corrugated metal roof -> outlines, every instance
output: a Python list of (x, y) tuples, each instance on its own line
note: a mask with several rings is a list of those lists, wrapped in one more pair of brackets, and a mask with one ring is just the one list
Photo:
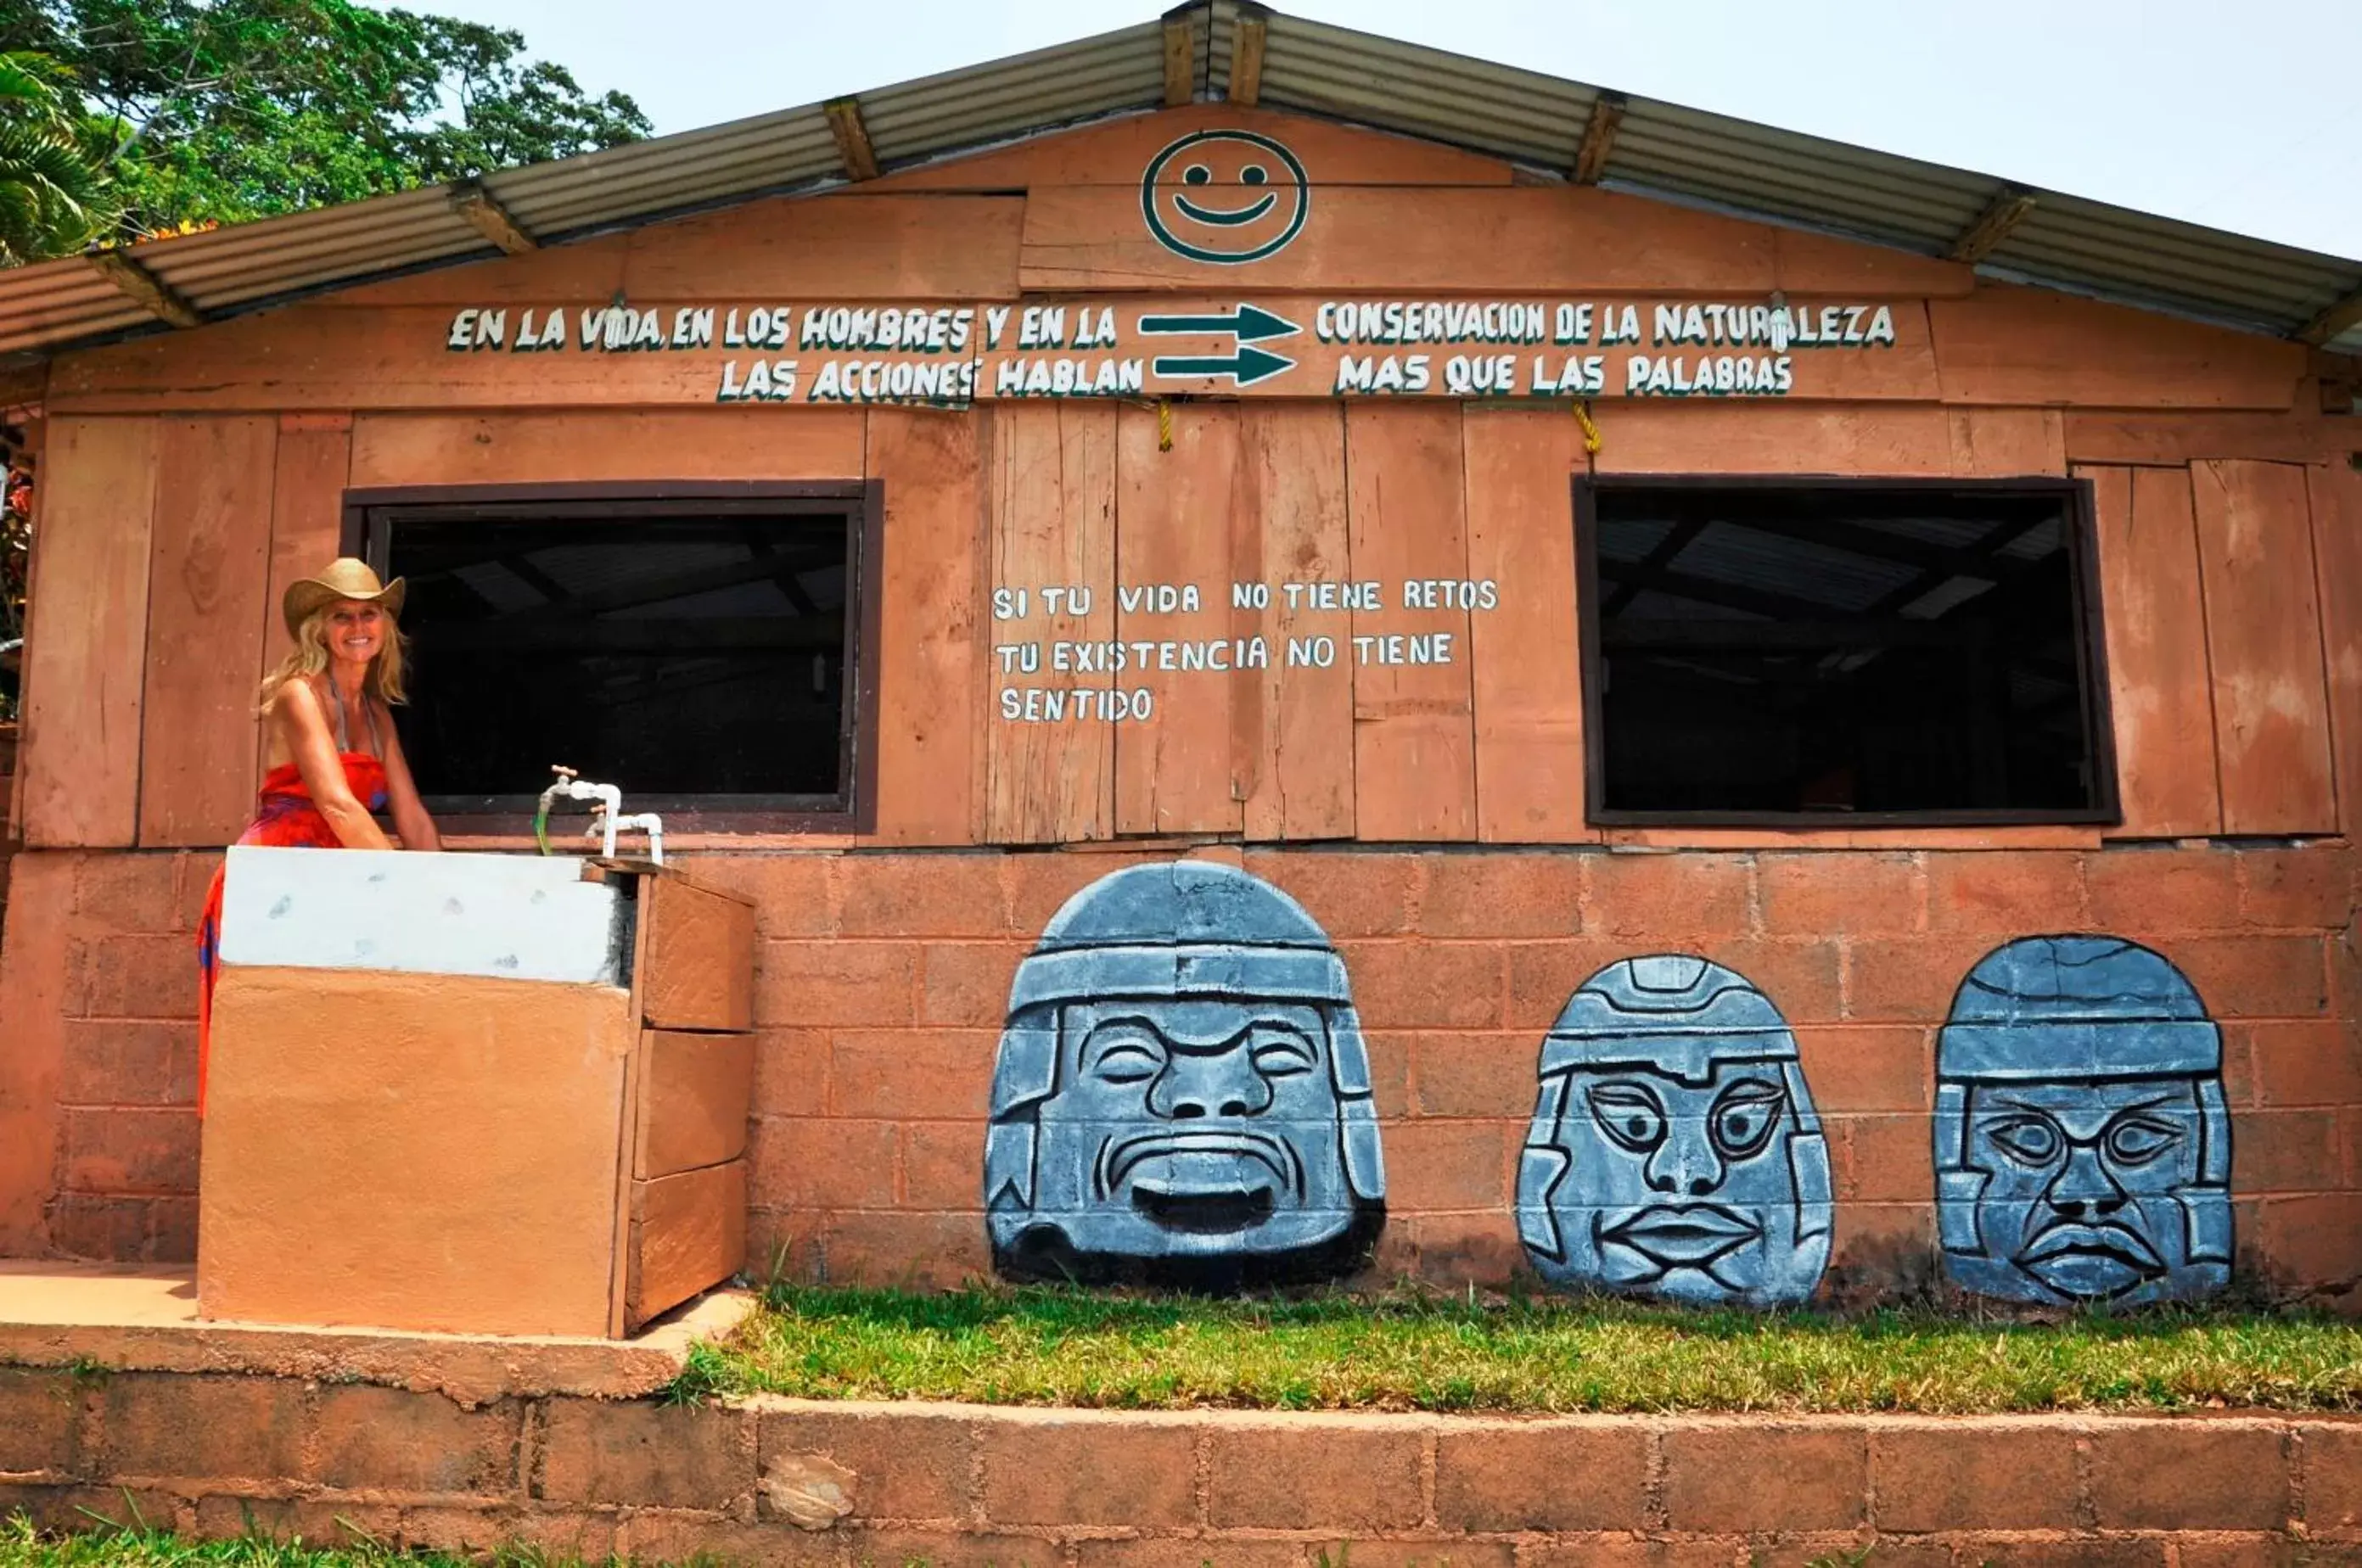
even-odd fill
[[(1996, 201), (2025, 190), (2033, 208), (1979, 263), (1981, 272), (2279, 335), (2294, 335), (2324, 311), (2362, 292), (2362, 264), (1661, 102), (1631, 97), (1600, 180), (1603, 186), (1935, 255), (1946, 255)], [(863, 120), (882, 167), (893, 170), (1164, 104), (1164, 24), (1189, 28), (1195, 96), (1227, 97), (1240, 19), (1260, 16), (1266, 27), (1260, 104), (1461, 147), (1560, 178), (1573, 166), (1600, 88), (1223, 0), (1191, 0), (1165, 18), (857, 95)], [(808, 105), (487, 177), (483, 186), (528, 234), (549, 245), (757, 197), (834, 188), (844, 167), (823, 108)], [(206, 317), (220, 316), (426, 267), (487, 258), (499, 253), (436, 187), (139, 246), (128, 254)], [(84, 259), (74, 258), (0, 272), (0, 356), (52, 350), (165, 328)], [(2362, 321), (2327, 346), (2362, 353)]]

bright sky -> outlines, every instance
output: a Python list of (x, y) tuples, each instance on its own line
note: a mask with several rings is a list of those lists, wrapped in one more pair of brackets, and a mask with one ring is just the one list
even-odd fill
[[(2352, 258), (2362, 258), (2362, 97), (2352, 87), (2362, 53), (2362, 3), (2328, 0), (1282, 0), (1288, 13)], [(1162, 5), (1099, 0), (403, 0), (406, 5), (518, 28), (534, 52), (568, 66), (588, 88), (631, 93), (663, 134), (903, 81), (1150, 19)]]

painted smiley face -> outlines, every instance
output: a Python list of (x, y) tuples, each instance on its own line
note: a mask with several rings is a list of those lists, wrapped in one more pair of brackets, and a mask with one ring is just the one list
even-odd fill
[(1295, 155), (1279, 142), (1259, 134), (1237, 130), (1206, 130), (1183, 137), (1164, 148), (1148, 164), (1142, 183), (1142, 212), (1152, 236), (1168, 250), (1189, 259), (1218, 264), (1249, 263), (1271, 256), (1293, 240), (1305, 224), (1311, 196), (1305, 170)]

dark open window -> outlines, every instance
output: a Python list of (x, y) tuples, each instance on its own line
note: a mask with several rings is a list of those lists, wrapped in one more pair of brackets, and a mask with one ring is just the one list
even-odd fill
[(2069, 480), (1952, 482), (1597, 479), (1577, 481), (1591, 819), (1603, 823), (2084, 822), (2114, 820), (2115, 806), (2086, 488)]
[(357, 493), (348, 499), (348, 542), (383, 573), (406, 578), (411, 701), (397, 719), (414, 773), (429, 807), (463, 828), (515, 828), (559, 762), (623, 790), (627, 808), (666, 812), (678, 828), (859, 828), (870, 791), (863, 787), (874, 664), (876, 493), (855, 484), (455, 489)]

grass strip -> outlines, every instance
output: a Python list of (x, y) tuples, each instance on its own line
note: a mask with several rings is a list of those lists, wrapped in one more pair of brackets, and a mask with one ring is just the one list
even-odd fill
[(2362, 1410), (2362, 1325), (2323, 1316), (2185, 1308), (2067, 1316), (2054, 1321), (1984, 1321), (1911, 1308), (1852, 1315), (1692, 1310), (1595, 1299), (1529, 1299), (1481, 1302), (1423, 1294), (1231, 1300), (1032, 1288), (930, 1294), (773, 1286), (759, 1310), (726, 1343), (697, 1347), (673, 1397), (764, 1392), (819, 1398), (918, 1399), (1131, 1409), (1223, 1408), (1515, 1412), (2001, 1412), (2236, 1408), (2317, 1411)]
[(431, 1552), (402, 1552), (390, 1546), (367, 1544), (331, 1549), (253, 1535), (230, 1540), (189, 1541), (143, 1523), (94, 1522), (91, 1530), (69, 1534), (43, 1533), (22, 1513), (0, 1518), (0, 1568), (582, 1568), (577, 1559), (549, 1556), (528, 1547), (464, 1556)]
[(93, 1516), (92, 1529), (70, 1533), (42, 1532), (26, 1515), (0, 1516), (0, 1568), (730, 1568), (727, 1560), (704, 1553), (679, 1562), (614, 1557), (590, 1559), (547, 1552), (535, 1546), (512, 1545), (462, 1554), (369, 1542), (332, 1548), (254, 1534), (226, 1540), (190, 1541), (141, 1522), (127, 1524)]

